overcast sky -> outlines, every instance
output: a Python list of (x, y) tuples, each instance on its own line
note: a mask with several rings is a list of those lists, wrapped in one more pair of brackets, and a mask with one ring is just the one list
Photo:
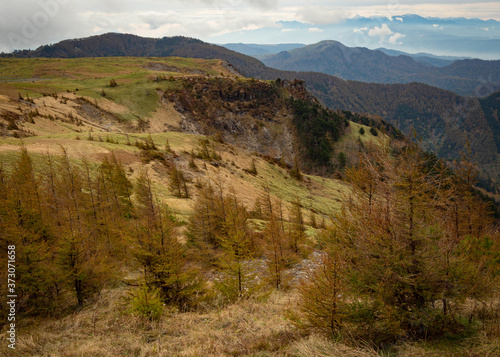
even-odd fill
[(180, 35), (198, 38), (209, 42), (217, 36), (237, 31), (279, 26), (278, 21), (300, 21), (315, 25), (323, 25), (358, 15), (363, 16), (393, 16), (412, 13), (427, 17), (462, 17), (500, 20), (500, 0), (486, 1), (427, 0), (424, 4), (420, 1), (382, 0), (304, 0), (171, 0), (167, 1), (155, 0), (130, 1), (123, 0), (0, 0), (0, 51), (10, 52), (14, 49), (35, 48), (43, 44), (55, 43), (64, 39), (84, 37), (109, 32), (130, 33), (150, 37), (158, 37)]

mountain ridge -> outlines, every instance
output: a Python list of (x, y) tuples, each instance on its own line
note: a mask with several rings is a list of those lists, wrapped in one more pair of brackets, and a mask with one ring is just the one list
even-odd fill
[[(413, 331), (424, 330), (412, 323), (436, 315), (432, 347), (436, 353), (450, 353), (449, 338), (445, 338), (441, 349), (435, 345), (442, 334), (442, 305), (444, 287), (458, 286), (459, 295), (446, 296), (454, 307), (465, 299), (497, 300), (497, 296), (476, 291), (495, 286), (498, 231), (493, 217), (468, 182), (470, 163), (464, 159), (454, 175), (443, 163), (406, 140), (391, 140), (373, 124), (378, 118), (325, 109), (305, 88), (304, 80), (257, 80), (236, 75), (224, 60), (205, 60), (176, 57), (104, 57), (59, 59), (1, 59), (0, 78), (10, 77), (9, 83), (0, 81), (0, 212), (3, 242), (11, 261), (16, 261), (16, 290), (23, 295), (16, 302), (16, 336), (20, 337), (18, 348), (22, 354), (93, 355), (208, 355), (285, 355), (289, 356), (340, 355), (377, 355), (377, 349), (359, 341), (402, 341), (405, 354)], [(341, 276), (342, 281), (359, 281), (358, 261), (366, 265), (367, 255), (371, 259), (361, 278), (369, 281), (372, 297), (359, 293), (359, 286), (342, 287), (354, 312), (340, 315), (356, 333), (351, 346), (324, 342), (333, 331), (321, 321), (332, 312), (330, 304), (316, 314), (320, 322), (303, 326), (293, 324), (311, 311), (302, 309), (303, 290), (319, 279), (335, 277), (328, 261), (340, 261), (341, 271), (354, 271), (354, 276)], [(416, 300), (407, 300), (394, 308), (394, 299), (376, 301), (380, 282), (392, 280), (396, 297), (413, 289), (415, 269), (406, 269), (408, 261), (414, 266), (445, 267), (441, 270), (424, 269)], [(336, 172), (320, 176), (301, 171), (306, 160), (334, 164)], [(491, 329), (478, 330), (479, 338), (498, 327), (496, 309), (488, 316), (483, 309), (476, 314), (481, 324), (491, 324)], [(498, 344), (461, 342), (455, 353), (493, 350)], [(329, 291), (337, 296), (337, 285), (328, 284), (310, 294), (315, 303)], [(406, 315), (409, 301), (416, 312), (421, 297), (427, 300), (422, 316)], [(7, 285), (3, 283), (0, 313), (9, 313)], [(311, 343), (310, 329), (326, 334), (321, 343)], [(294, 303), (305, 314), (290, 316), (290, 300)], [(11, 356), (10, 348), (4, 343), (0, 353)], [(417, 343), (414, 355), (429, 345)], [(460, 325), (445, 328), (461, 333)], [(13, 267), (0, 273), (5, 280)], [(466, 270), (467, 280), (455, 281)], [(470, 319), (469, 311), (456, 319)], [(347, 125), (346, 118), (362, 121)], [(14, 325), (0, 324), (4, 332)], [(386, 330), (395, 323), (403, 327)], [(368, 299), (360, 314), (356, 311)], [(477, 256), (485, 258), (478, 266)], [(392, 309), (387, 322), (385, 312)], [(345, 252), (334, 257), (330, 252)], [(395, 275), (403, 279), (386, 279)]]
[[(456, 92), (461, 95), (468, 95), (483, 96), (488, 95), (500, 89), (500, 61), (488, 61), (476, 59), (457, 60), (442, 67), (431, 66), (420, 62), (408, 55), (390, 56), (379, 50), (371, 50), (361, 47), (348, 47), (337, 41), (322, 41), (318, 43), (284, 52), (259, 57), (263, 63), (270, 67), (283, 70), (308, 71), (320, 72), (332, 75), (348, 80), (383, 83), (401, 83), (420, 82)], [(479, 91), (478, 87), (483, 87), (483, 93)]]
[[(39, 57), (43, 54), (56, 57), (62, 54), (67, 57), (71, 55), (79, 57), (90, 56), (124, 56), (126, 48), (131, 48), (131, 53), (144, 56), (174, 56), (226, 60), (245, 76), (269, 80), (283, 79), (290, 80), (300, 79), (306, 82), (308, 90), (329, 108), (355, 112), (376, 114), (392, 124), (401, 125), (407, 135), (412, 127), (424, 138), (422, 142), (424, 148), (434, 151), (444, 159), (451, 160), (459, 158), (460, 151), (464, 151), (467, 138), (470, 138), (473, 157), (479, 164), (484, 177), (498, 185), (500, 171), (497, 160), (500, 151), (497, 128), (490, 125), (500, 125), (496, 119), (485, 120), (485, 112), (495, 113), (499, 105), (497, 99), (480, 103), (478, 99), (461, 97), (453, 93), (423, 84), (414, 83), (406, 84), (381, 84), (346, 81), (336, 77), (316, 72), (281, 71), (267, 67), (255, 58), (238, 53), (219, 46), (205, 43), (199, 40), (180, 37), (156, 39), (144, 39), (134, 35), (108, 34), (79, 40), (88, 47), (84, 50), (75, 51), (75, 42), (66, 42), (62, 45), (43, 46), (35, 51), (24, 51), (11, 54), (8, 56), (29, 57)], [(428, 103), (429, 93), (443, 100), (439, 102), (433, 102), (434, 108)], [(405, 105), (398, 108), (397, 101)]]
[(396, 15), (389, 17), (380, 16), (366, 17), (359, 16), (345, 19), (337, 22), (324, 24), (310, 24), (302, 22), (279, 22), (277, 27), (266, 27), (255, 30), (241, 31), (237, 33), (230, 33), (214, 37), (211, 40), (217, 43), (239, 42), (243, 37), (248, 42), (264, 43), (271, 38), (278, 43), (300, 42), (309, 44), (314, 43), (327, 39), (336, 39), (351, 47), (366, 47), (372, 49), (384, 47), (409, 53), (428, 52), (444, 56), (475, 57), (486, 59), (500, 59), (499, 45), (500, 39), (500, 23), (496, 20), (433, 18), (428, 18), (411, 15)]

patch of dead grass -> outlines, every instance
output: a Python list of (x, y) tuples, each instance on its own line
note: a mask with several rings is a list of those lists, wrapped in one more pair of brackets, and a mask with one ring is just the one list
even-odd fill
[[(126, 288), (105, 291), (96, 303), (59, 320), (47, 319), (24, 321), (19, 324), (17, 351), (18, 355), (71, 357), (82, 356), (246, 356), (261, 352), (271, 352), (275, 355), (285, 355), (289, 345), (300, 336), (285, 319), (282, 311), (288, 300), (286, 295), (276, 292), (265, 302), (246, 300), (221, 308), (210, 308), (204, 311), (183, 313), (169, 312), (159, 322), (153, 322), (122, 313), (121, 298), (126, 295)], [(6, 353), (5, 349), (0, 349), (0, 353)]]

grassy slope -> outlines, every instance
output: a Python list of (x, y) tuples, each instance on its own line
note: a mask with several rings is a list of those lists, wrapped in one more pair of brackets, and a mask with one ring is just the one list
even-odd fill
[[(39, 136), (23, 139), (29, 151), (42, 155), (49, 151), (57, 154), (60, 150), (59, 145), (66, 147), (71, 155), (76, 158), (83, 155), (97, 162), (113, 151), (133, 169), (138, 169), (141, 164), (140, 149), (126, 145), (127, 141), (134, 143), (136, 138), (145, 139), (147, 134), (133, 133), (125, 134), (128, 130), (127, 124), (137, 121), (138, 117), (147, 118), (154, 125), (155, 117), (165, 110), (156, 91), (176, 87), (178, 83), (167, 78), (202, 75), (233, 77), (220, 61), (179, 58), (119, 58), (43, 59), (0, 59), (0, 93), (9, 98), (12, 102), (0, 101), (0, 114), (3, 109), (22, 112), (12, 108), (20, 107), (25, 114), (34, 105), (24, 102), (13, 104), (20, 94), (25, 98), (35, 98), (34, 102), (41, 114), (61, 117), (70, 112), (85, 122), (82, 126), (57, 120), (35, 117), (35, 124), (24, 123), (23, 127)], [(345, 184), (337, 180), (309, 177), (303, 182), (294, 181), (285, 170), (237, 148), (219, 144), (217, 149), (221, 154), (226, 165), (217, 169), (210, 165), (205, 170), (195, 171), (187, 166), (188, 155), (198, 144), (199, 137), (175, 132), (152, 134), (155, 144), (162, 147), (168, 139), (173, 150), (180, 154), (178, 160), (183, 170), (187, 171), (193, 183), (197, 178), (204, 177), (213, 180), (222, 179), (226, 187), (253, 187), (248, 190), (240, 189), (243, 201), (250, 207), (268, 183), (273, 194), (286, 202), (290, 202), (296, 197), (300, 198), (306, 210), (311, 209), (326, 216), (332, 214), (348, 189)], [(111, 121), (92, 122), (77, 110), (74, 102), (83, 96), (123, 121), (121, 125)], [(184, 214), (189, 213), (189, 203), (169, 197), (165, 175), (154, 175), (162, 195), (167, 202)], [(0, 159), (5, 160), (14, 157), (17, 139), (3, 137), (0, 141)], [(251, 166), (252, 156), (256, 163), (258, 174), (254, 176), (243, 171)], [(163, 121), (176, 122), (175, 113), (163, 113)], [(109, 82), (113, 79), (119, 84), (115, 87), (110, 87)], [(106, 142), (108, 138), (120, 144), (113, 144)], [(155, 81), (158, 76), (168, 80)], [(119, 132), (105, 132), (105, 128)], [(91, 135), (95, 141), (87, 141)], [(203, 163), (197, 159), (197, 166)], [(57, 94), (57, 99), (49, 95)]]
[[(47, 94), (72, 92), (82, 96), (98, 100), (102, 100), (102, 90), (113, 101), (128, 108), (128, 112), (123, 119), (131, 119), (138, 116), (145, 117), (150, 117), (158, 105), (158, 97), (155, 91), (158, 87), (163, 90), (176, 85), (169, 81), (154, 82), (157, 76), (174, 77), (202, 74), (213, 75), (230, 75), (218, 60), (203, 60), (179, 58), (128, 58), (94, 58), (72, 59), (0, 59), (0, 93), (13, 98), (18, 98), (19, 94), (25, 97), (38, 98)], [(117, 87), (108, 86), (113, 78), (117, 82)]]
[[(156, 145), (164, 152), (167, 139), (171, 148), (177, 155), (176, 164), (184, 171), (191, 182), (187, 185), (191, 192), (195, 192), (194, 185), (197, 179), (216, 181), (220, 179), (226, 188), (233, 187), (250, 210), (258, 195), (262, 194), (264, 185), (268, 184), (274, 196), (283, 200), (287, 204), (297, 197), (301, 200), (305, 210), (313, 210), (325, 216), (331, 215), (339, 206), (343, 196), (349, 192), (347, 184), (339, 180), (310, 176), (306, 176), (304, 181), (295, 181), (285, 169), (270, 163), (259, 157), (227, 144), (214, 143), (216, 150), (222, 157), (222, 165), (217, 168), (201, 159), (194, 159), (198, 169), (189, 168), (190, 152), (198, 147), (201, 136), (174, 132), (151, 134)], [(92, 133), (93, 141), (88, 140), (88, 134), (70, 133), (24, 138), (23, 142), (29, 152), (35, 154), (35, 164), (41, 165), (45, 154), (50, 153), (56, 155), (61, 153), (61, 146), (67, 148), (69, 155), (76, 160), (84, 157), (97, 164), (105, 157), (114, 152), (117, 157), (128, 169), (132, 180), (144, 164), (140, 149), (126, 144), (128, 139), (132, 144), (137, 139), (144, 140), (149, 134), (118, 134)], [(167, 169), (157, 161), (146, 164), (161, 196), (175, 211), (183, 215), (189, 215), (194, 198), (177, 200), (171, 196), (168, 187)], [(20, 139), (0, 139), (0, 161), (5, 163), (14, 161), (19, 153)], [(257, 175), (248, 174), (245, 170), (250, 168), (252, 159), (256, 162)], [(109, 143), (107, 139), (117, 143)]]
[[(289, 294), (276, 294), (265, 302), (249, 301), (212, 311), (169, 315), (157, 324), (151, 324), (122, 313), (119, 297), (126, 295), (129, 288), (122, 286), (105, 292), (98, 302), (71, 316), (61, 319), (38, 319), (21, 321), (19, 325), (19, 350), (30, 355), (82, 356), (141, 355), (148, 353), (167, 356), (222, 355), (245, 355), (254, 352), (263, 357), (301, 349), (293, 344), (302, 337), (292, 327), (283, 312), (291, 298)], [(88, 98), (95, 99), (100, 107), (113, 111), (122, 118), (134, 120), (139, 115), (151, 118), (160, 110), (159, 97), (155, 91), (159, 85), (163, 89), (176, 83), (171, 81), (153, 82), (155, 75), (177, 76), (190, 75), (196, 70), (227, 75), (217, 61), (208, 61), (167, 59), (161, 61), (184, 72), (153, 72), (142, 67), (153, 60), (146, 59), (35, 60), (8, 60), (2, 63), (2, 77), (13, 72), (18, 82), (0, 83), (0, 92), (16, 101), (19, 90), (26, 99), (28, 93), (42, 114), (57, 116), (71, 110), (72, 101), (83, 95)], [(170, 161), (175, 158), (164, 149), (167, 141), (175, 155), (176, 165), (183, 170), (190, 182), (187, 186), (192, 194), (196, 180), (221, 181), (226, 189), (232, 188), (249, 209), (263, 192), (263, 186), (268, 184), (274, 197), (284, 200), (285, 213), (290, 202), (297, 197), (303, 202), (306, 220), (311, 209), (319, 215), (328, 216), (338, 208), (344, 194), (349, 192), (348, 185), (338, 180), (309, 176), (299, 182), (290, 177), (286, 170), (240, 148), (212, 141), (213, 147), (222, 158), (218, 167), (200, 159), (195, 159), (196, 170), (188, 166), (191, 150), (197, 150), (201, 136), (177, 132), (151, 133), (151, 138)], [(172, 196), (168, 188), (167, 167), (156, 161), (145, 163), (140, 149), (127, 143), (146, 139), (147, 133), (105, 132), (94, 122), (79, 126), (58, 120), (36, 117), (34, 124), (24, 123), (24, 127), (40, 135), (24, 138), (22, 142), (32, 155), (36, 167), (42, 168), (46, 154), (59, 155), (63, 146), (75, 162), (85, 156), (95, 167), (104, 157), (114, 153), (127, 168), (128, 176), (133, 180), (141, 169), (147, 168), (160, 198), (185, 222), (192, 211), (195, 195), (188, 199), (179, 199)], [(0, 163), (12, 163), (18, 158), (21, 140), (4, 136), (0, 141)], [(32, 110), (29, 103), (14, 104), (3, 98), (0, 109), (15, 111), (18, 104), (23, 107), (19, 113)], [(247, 173), (253, 159), (257, 170), (257, 175)], [(106, 86), (114, 78), (120, 86), (113, 88)], [(65, 105), (59, 103), (62, 96), (69, 99)], [(45, 95), (47, 93), (58, 93), (58, 99)], [(117, 130), (125, 131), (126, 126), (114, 125)], [(34, 78), (35, 82), (24, 82), (21, 78)], [(80, 91), (69, 93), (65, 89), (76, 88)], [(107, 93), (104, 99), (99, 92), (103, 90)], [(0, 353), (5, 352), (5, 346), (1, 346)], [(314, 230), (309, 228), (308, 233), (314, 234)], [(320, 340), (329, 346), (334, 344)]]

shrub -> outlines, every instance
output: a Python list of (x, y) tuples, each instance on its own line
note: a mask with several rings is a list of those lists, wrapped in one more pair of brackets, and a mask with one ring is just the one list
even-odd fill
[(155, 288), (149, 288), (148, 286), (144, 285), (140, 287), (130, 291), (127, 299), (128, 301), (128, 307), (126, 312), (146, 318), (150, 320), (156, 320), (160, 318), (163, 312), (163, 304), (160, 298), (159, 289)]

